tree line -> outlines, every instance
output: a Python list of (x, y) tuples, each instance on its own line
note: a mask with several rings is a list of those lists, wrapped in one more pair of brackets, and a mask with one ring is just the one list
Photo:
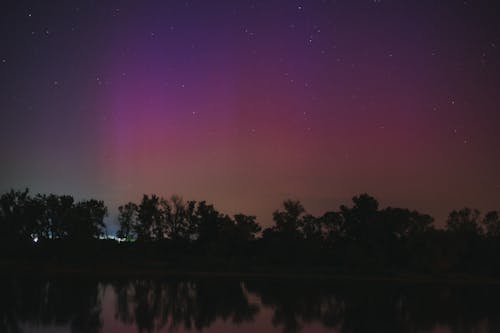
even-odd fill
[(211, 242), (224, 239), (231, 239), (243, 242), (254, 240), (261, 228), (256, 221), (256, 217), (242, 214), (237, 214), (231, 217), (216, 210), (214, 206), (203, 201), (190, 201), (184, 202), (182, 198), (175, 195), (168, 199), (152, 195), (144, 195), (139, 204), (131, 202), (119, 207), (119, 214), (118, 218), (119, 228), (117, 235), (121, 239), (140, 241), (161, 241), (167, 239), (175, 241), (194, 241), (202, 243)]
[[(437, 228), (432, 217), (414, 210), (392, 207), (380, 208), (377, 199), (367, 194), (352, 197), (352, 205), (342, 205), (336, 210), (328, 211), (320, 216), (310, 215), (299, 201), (287, 200), (283, 202), (283, 207), (273, 213), (273, 225), (263, 229), (257, 222), (255, 216), (240, 214), (229, 216), (218, 211), (213, 205), (203, 201), (185, 201), (177, 195), (167, 199), (156, 195), (144, 195), (139, 203), (129, 202), (119, 207), (117, 236), (126, 242), (110, 245), (111, 250), (101, 247), (92, 253), (100, 257), (99, 250), (139, 261), (145, 258), (180, 265), (190, 262), (226, 265), (293, 265), (331, 267), (340, 270), (402, 270), (440, 272), (454, 271), (493, 274), (500, 274), (500, 261), (495, 254), (500, 251), (500, 215), (498, 211), (491, 211), (483, 215), (476, 209), (464, 208), (450, 212), (444, 229)], [(76, 202), (70, 195), (30, 195), (28, 190), (16, 191), (12, 190), (0, 196), (0, 229), (4, 244), (30, 244), (34, 242), (47, 244), (62, 240), (97, 241), (107, 235), (104, 220), (108, 212), (104, 202), (93, 199)]]
[(1, 234), (4, 241), (13, 242), (28, 242), (59, 239), (78, 239), (87, 240), (101, 237), (106, 234), (106, 227), (103, 220), (108, 214), (108, 210), (103, 201), (92, 199), (76, 202), (71, 195), (41, 194), (31, 196), (28, 189), (21, 191), (12, 190), (0, 196), (0, 222)]

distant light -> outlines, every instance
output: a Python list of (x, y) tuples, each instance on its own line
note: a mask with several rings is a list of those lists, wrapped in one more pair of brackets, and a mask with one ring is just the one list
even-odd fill
[(114, 235), (104, 235), (99, 237), (99, 238), (102, 239), (114, 240), (118, 242), (124, 242), (128, 240), (125, 238), (121, 238)]
[(36, 235), (33, 239), (33, 242), (37, 243), (39, 239), (38, 238)]

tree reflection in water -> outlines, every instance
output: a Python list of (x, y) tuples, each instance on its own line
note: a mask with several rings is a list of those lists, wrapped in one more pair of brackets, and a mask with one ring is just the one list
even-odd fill
[(274, 308), (273, 325), (282, 327), (284, 332), (298, 332), (303, 327), (313, 322), (319, 322), (327, 327), (335, 328), (342, 333), (360, 333), (377, 331), (384, 332), (423, 332), (430, 331), (438, 324), (448, 327), (450, 332), (476, 332), (479, 325), (486, 321), (484, 332), (500, 332), (500, 287), (474, 286), (398, 285), (363, 283), (341, 284), (328, 282), (322, 283), (300, 280), (287, 283), (280, 281), (261, 281), (247, 282), (248, 291), (257, 293), (261, 298), (262, 304)]
[(158, 280), (137, 280), (124, 283), (114, 283), (114, 289), (117, 297), (116, 312), (116, 318), (127, 323), (135, 323), (140, 332), (151, 332), (166, 328), (170, 330), (182, 326), (183, 328), (200, 330), (211, 325), (217, 318), (237, 324), (247, 321), (252, 321), (259, 310), (258, 304), (250, 303), (241, 282), (236, 280), (221, 281), (217, 280), (202, 280), (196, 281), (172, 280), (167, 282)]
[[(242, 281), (234, 279), (201, 278), (197, 279), (142, 279), (103, 281), (87, 279), (1, 279), (0, 316), (0, 332), (29, 332), (26, 327), (37, 327), (41, 330), (58, 325), (70, 332), (102, 332), (105, 322), (115, 321), (130, 325), (138, 332), (177, 331), (198, 331), (212, 327), (216, 321), (223, 321), (237, 331), (239, 324), (268, 320), (262, 315), (263, 310), (272, 312), (270, 331), (292, 332), (307, 331), (311, 324), (321, 324), (324, 328), (344, 333), (387, 332), (429, 332), (438, 325), (447, 328), (447, 332), (476, 332), (480, 326), (482, 332), (500, 332), (500, 286), (450, 285), (446, 286), (367, 283), (342, 283), (324, 280), (319, 281), (271, 279), (254, 279)], [(113, 294), (113, 303), (103, 303), (104, 289)], [(104, 311), (103, 306), (111, 306), (110, 311)]]
[(35, 326), (56, 326), (65, 325), (69, 327), (71, 332), (100, 332), (102, 321), (100, 317), (102, 292), (98, 282), (84, 279), (78, 280), (67, 280), (11, 279), (1, 279), (0, 312), (0, 332), (23, 332), (21, 324), (26, 323)]

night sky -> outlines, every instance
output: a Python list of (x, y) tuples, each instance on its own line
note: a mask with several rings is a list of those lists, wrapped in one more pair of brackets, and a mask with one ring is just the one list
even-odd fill
[(29, 187), (34, 192), (73, 194), (77, 199), (92, 197), (104, 200), (115, 218), (117, 206), (131, 200), (138, 201), (143, 193), (180, 194), (186, 199), (207, 200), (223, 212), (257, 215), (260, 224), (270, 225), (272, 212), (287, 198), (300, 199), (308, 211), (316, 215), (350, 201), (351, 196), (365, 191), (377, 197), (382, 205), (403, 206), (434, 215), (441, 226), (449, 210), (469, 206), (483, 210), (500, 209), (500, 21), (495, 20), (495, 1), (331, 1), (327, 0), (279, 1), (2, 1), (0, 8), (0, 191)]

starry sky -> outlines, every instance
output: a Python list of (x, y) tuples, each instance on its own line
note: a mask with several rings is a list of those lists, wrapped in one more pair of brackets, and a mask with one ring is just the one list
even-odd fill
[(450, 209), (468, 206), (484, 210), (500, 208), (500, 27), (493, 1), (287, 0), (94, 1), (6, 1), (0, 3), (0, 191), (28, 187), (34, 192), (72, 193), (76, 198), (92, 197), (106, 201), (114, 219), (117, 206), (131, 200), (138, 201), (143, 193), (180, 194), (186, 199), (207, 200), (224, 212), (257, 215), (259, 223), (270, 226), (272, 213), (286, 197), (301, 200), (310, 213), (319, 214), (349, 202), (352, 196), (366, 191), (378, 198), (382, 205), (404, 206), (434, 215), (441, 225)]

